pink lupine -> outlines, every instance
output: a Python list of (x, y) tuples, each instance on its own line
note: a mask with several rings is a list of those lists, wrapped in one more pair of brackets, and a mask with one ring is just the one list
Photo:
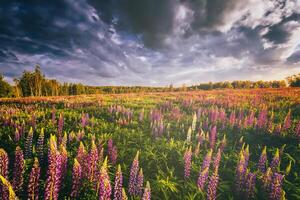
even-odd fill
[(82, 170), (82, 176), (85, 177), (86, 177), (88, 173), (88, 169), (86, 160), (88, 156), (87, 152), (86, 152), (84, 144), (81, 141), (77, 150), (77, 153), (76, 158), (79, 163), (80, 163)]
[(65, 176), (67, 172), (68, 155), (68, 153), (65, 147), (66, 146), (61, 145), (60, 147), (61, 163), (61, 184), (64, 180)]
[(98, 150), (95, 144), (94, 140), (92, 140), (92, 144), (91, 149), (89, 153), (87, 162), (88, 166), (88, 179), (95, 184), (96, 184), (96, 170), (98, 166), (97, 164), (98, 162)]
[(291, 111), (290, 109), (286, 116), (284, 120), (283, 126), (282, 129), (284, 130), (288, 130), (291, 126), (292, 122), (291, 117)]
[(42, 128), (38, 138), (37, 145), (36, 149), (38, 156), (40, 162), (43, 162), (44, 154), (44, 128)]
[(215, 172), (210, 176), (208, 185), (207, 190), (207, 200), (214, 200), (216, 199), (217, 187), (219, 180), (218, 170), (217, 169), (213, 171)]
[(227, 143), (226, 135), (224, 134), (223, 138), (221, 142), (220, 147), (221, 152), (223, 152), (225, 147)]
[(113, 141), (114, 140), (110, 139), (108, 141), (108, 152), (109, 160), (110, 160), (112, 164), (116, 164), (117, 156), (117, 149), (115, 145), (114, 146)]
[(56, 137), (52, 135), (49, 142), (48, 161), (47, 180), (46, 179), (45, 188), (44, 199), (47, 200), (57, 200), (58, 198), (60, 186), (61, 170), (61, 156), (57, 150)]
[(38, 200), (39, 196), (39, 190), (40, 172), (40, 168), (39, 163), (37, 158), (35, 158), (33, 166), (31, 171), (30, 174), (28, 186), (27, 192), (28, 194), (28, 200)]
[(144, 177), (142, 168), (141, 168), (137, 176), (137, 182), (136, 184), (135, 195), (140, 196), (142, 196), (143, 185), (144, 183)]
[(235, 116), (236, 118), (235, 114), (235, 110), (233, 110), (230, 115), (229, 119), (229, 123), (231, 127), (234, 127), (235, 123), (235, 119), (236, 121)]
[(64, 118), (62, 113), (60, 113), (58, 121), (57, 133), (58, 143), (59, 145), (61, 142), (63, 129), (64, 123)]
[(265, 172), (266, 168), (267, 159), (266, 146), (265, 146), (261, 154), (258, 164), (258, 170), (263, 173)]
[(213, 164), (214, 170), (218, 170), (219, 168), (220, 163), (221, 159), (221, 149), (219, 148), (214, 158)]
[(210, 132), (209, 139), (210, 144), (210, 148), (213, 149), (215, 145), (217, 136), (217, 127), (215, 126), (213, 126)]
[(32, 148), (33, 132), (33, 128), (31, 127), (26, 139), (25, 144), (25, 157), (27, 158), (31, 158), (32, 154)]
[(111, 192), (111, 186), (109, 177), (107, 169), (107, 158), (106, 158), (100, 170), (99, 183), (99, 200), (110, 200)]
[(210, 149), (207, 153), (204, 159), (202, 165), (202, 169), (201, 167), (202, 170), (206, 168), (209, 168), (210, 166), (212, 155), (212, 149)]
[(121, 167), (119, 164), (117, 170), (115, 177), (114, 192), (114, 198), (112, 199), (117, 200), (123, 200), (122, 188), (123, 184), (123, 177), (121, 169)]
[(18, 146), (16, 148), (15, 155), (15, 159), (13, 173), (13, 180), (12, 184), (15, 191), (16, 192), (21, 192), (23, 184), (23, 177), (25, 170), (25, 164), (24, 157), (22, 149)]
[(77, 160), (75, 157), (74, 162), (72, 174), (72, 188), (70, 196), (73, 198), (76, 198), (78, 195), (80, 190), (82, 178), (82, 169), (80, 164)]
[(247, 165), (245, 159), (245, 155), (244, 157), (243, 149), (240, 154), (240, 156), (236, 171), (236, 187), (237, 191), (241, 191), (244, 183), (246, 173)]
[(16, 128), (14, 136), (14, 141), (17, 142), (20, 140), (20, 135), (19, 130), (20, 129)]
[(262, 178), (263, 186), (266, 190), (268, 190), (271, 182), (272, 181), (272, 177), (273, 173), (271, 168), (269, 167), (268, 167), (265, 173), (264, 173)]
[(137, 183), (137, 178), (139, 167), (139, 150), (136, 154), (136, 155), (132, 163), (130, 174), (129, 185), (129, 194), (131, 195), (135, 195), (135, 191)]
[(144, 190), (143, 197), (142, 195), (142, 200), (151, 200), (151, 191), (150, 184), (147, 180), (146, 186)]
[(284, 196), (284, 192), (282, 188), (282, 184), (284, 176), (280, 174), (275, 172), (273, 176), (272, 181), (270, 187), (270, 191), (269, 196), (270, 200), (277, 200), (286, 199), (282, 196)]
[(209, 168), (204, 168), (200, 173), (197, 181), (197, 185), (199, 190), (203, 190), (208, 177), (209, 172)]
[[(4, 179), (8, 179), (8, 174), (9, 160), (8, 156), (5, 150), (1, 148), (0, 149), (0, 177), (1, 175)], [(7, 199), (7, 197), (9, 194), (8, 188), (5, 187), (0, 184), (0, 195), (1, 199)]]
[(191, 167), (192, 155), (192, 150), (190, 146), (189, 150), (188, 148), (184, 154), (184, 164), (185, 162), (184, 168), (185, 166), (184, 171), (184, 177), (185, 179), (189, 178), (190, 174)]
[(268, 113), (266, 109), (262, 109), (264, 110), (261, 110), (258, 116), (257, 124), (258, 128), (262, 129), (263, 127), (264, 129), (267, 123), (267, 115)]

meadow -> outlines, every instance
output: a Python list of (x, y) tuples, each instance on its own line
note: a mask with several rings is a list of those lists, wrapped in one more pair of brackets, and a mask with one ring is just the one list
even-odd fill
[(279, 200), (286, 199), (295, 200), (300, 198), (300, 88), (285, 88), (281, 89), (234, 89), (204, 91), (87, 95), (52, 97), (0, 98), (0, 199), (28, 199), (32, 200), (41, 199), (53, 200), (60, 199), (88, 199), (113, 200), (138, 199), (146, 200), (153, 199), (189, 200), (196, 199), (264, 199)]

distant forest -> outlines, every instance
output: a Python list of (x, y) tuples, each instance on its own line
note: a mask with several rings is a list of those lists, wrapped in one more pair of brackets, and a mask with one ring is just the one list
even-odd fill
[(0, 97), (17, 97), (40, 96), (63, 96), (70, 95), (93, 94), (101, 94), (125, 93), (148, 92), (159, 92), (182, 91), (202, 90), (223, 89), (240, 89), (263, 88), (280, 88), (289, 86), (292, 87), (300, 87), (300, 74), (287, 77), (287, 84), (285, 80), (275, 81), (234, 81), (230, 82), (228, 81), (211, 83), (213, 82), (197, 84), (199, 85), (175, 87), (172, 85), (165, 87), (154, 87), (132, 86), (89, 86), (78, 83), (61, 83), (54, 79), (47, 79), (41, 70), (40, 66), (37, 65), (34, 71), (24, 71), (21, 77), (14, 79), (14, 85), (9, 84), (5, 79), (3, 75), (0, 75)]

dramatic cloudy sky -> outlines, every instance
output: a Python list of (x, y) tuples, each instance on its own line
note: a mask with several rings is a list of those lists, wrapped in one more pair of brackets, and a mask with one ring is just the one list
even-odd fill
[(76, 82), (92, 85), (167, 85), (171, 83), (178, 85), (185, 83), (189, 85), (200, 82), (244, 79), (255, 80), (262, 79), (267, 80), (282, 79), (288, 75), (300, 72), (300, 0), (47, 0), (1, 0), (0, 9), (0, 70), (9, 81), (21, 75), (24, 70), (32, 70), (36, 63), (40, 64), (47, 77), (56, 78), (61, 81)]

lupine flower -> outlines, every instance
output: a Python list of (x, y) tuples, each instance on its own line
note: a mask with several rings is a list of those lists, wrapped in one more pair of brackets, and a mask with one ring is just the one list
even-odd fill
[(223, 152), (223, 151), (225, 147), (227, 142), (226, 136), (225, 133), (221, 142), (220, 147), (221, 152)]
[(219, 179), (218, 170), (219, 169), (215, 169), (213, 174), (210, 177), (207, 189), (207, 200), (214, 200), (216, 199), (217, 187)]
[(198, 142), (194, 152), (195, 157), (196, 156), (198, 156), (200, 152), (200, 146), (201, 146), (200, 142)]
[(220, 164), (221, 158), (221, 150), (219, 147), (217, 154), (215, 156), (213, 163), (214, 170), (218, 170)]
[(137, 182), (135, 191), (135, 195), (140, 196), (142, 196), (142, 193), (144, 181), (144, 177), (142, 168), (141, 168), (138, 174), (137, 178)]
[(264, 174), (263, 175), (262, 179), (263, 185), (266, 190), (268, 189), (272, 180), (272, 170), (269, 166), (268, 168)]
[(57, 123), (56, 122), (56, 110), (54, 109), (52, 109), (51, 118), (53, 124)]
[(298, 140), (300, 143), (300, 121), (299, 121), (296, 126), (296, 128), (295, 133)]
[(62, 138), (61, 145), (65, 147), (67, 146), (67, 141), (68, 139), (67, 134), (65, 131), (64, 134)]
[(202, 165), (202, 169), (201, 167), (202, 170), (206, 168), (209, 168), (210, 166), (212, 155), (212, 149), (210, 149), (207, 153), (204, 159)]
[(261, 110), (258, 116), (257, 125), (259, 129), (260, 127), (260, 129), (264, 128), (267, 122), (267, 113), (268, 113), (266, 109), (262, 109), (264, 110)]
[(190, 126), (187, 133), (187, 139), (186, 140), (187, 142), (191, 142), (192, 133), (192, 129)]
[(256, 175), (253, 173), (249, 172), (247, 176), (247, 178), (245, 184), (245, 189), (247, 198), (253, 198), (254, 196), (254, 192), (256, 179)]
[(244, 155), (245, 165), (245, 166), (247, 169), (250, 154), (249, 153), (249, 145), (247, 145), (245, 149), (242, 151)]
[(121, 167), (119, 164), (117, 170), (115, 177), (114, 192), (114, 198), (112, 199), (117, 200), (123, 200), (123, 193), (122, 189), (123, 183), (123, 178), (122, 174)]
[(97, 167), (98, 159), (98, 150), (95, 144), (94, 140), (92, 140), (92, 144), (90, 152), (88, 156), (88, 161), (87, 159), (88, 165), (88, 179), (96, 185), (96, 170), (98, 166)]
[(0, 174), (0, 193), (1, 191), (0, 195), (1, 199), (6, 200), (13, 200), (17, 199), (17, 198), (13, 189), (13, 188), (8, 180)]
[(270, 165), (273, 172), (278, 171), (278, 170), (280, 163), (280, 159), (279, 150), (277, 147), (276, 152), (274, 156)]
[(77, 160), (75, 157), (74, 162), (72, 174), (72, 188), (70, 196), (73, 198), (76, 198), (78, 196), (81, 184), (82, 174), (82, 169), (80, 164)]
[(236, 118), (235, 114), (235, 110), (231, 112), (229, 119), (229, 123), (231, 127), (234, 127), (235, 123), (235, 118)]
[(209, 168), (204, 168), (200, 173), (197, 181), (197, 185), (200, 190), (203, 190), (207, 179), (208, 177), (209, 172)]
[(151, 200), (151, 191), (150, 184), (147, 180), (146, 187), (144, 190), (144, 193), (142, 199), (143, 200)]
[(236, 183), (237, 191), (241, 191), (242, 189), (245, 177), (247, 165), (246, 164), (244, 155), (243, 150), (242, 150), (240, 154), (240, 158), (237, 166), (236, 173)]
[(192, 156), (192, 151), (191, 146), (184, 154), (184, 161), (185, 165), (184, 172), (184, 178), (187, 179), (190, 175), (191, 166)]
[(192, 122), (192, 126), (191, 126), (193, 133), (196, 129), (197, 117), (196, 113), (194, 113)]
[(25, 168), (25, 164), (24, 157), (22, 149), (18, 146), (16, 148), (15, 154), (15, 158), (13, 174), (13, 184), (12, 182), (13, 187), (16, 192), (20, 192), (22, 190), (23, 182), (23, 177)]
[(281, 200), (284, 193), (283, 194), (282, 184), (284, 176), (280, 174), (275, 172), (273, 176), (270, 188), (270, 192), (269, 196), (271, 200)]
[(286, 116), (284, 120), (283, 126), (282, 129), (284, 130), (288, 130), (291, 126), (292, 122), (291, 117), (291, 111), (290, 109)]
[(63, 128), (64, 124), (64, 118), (62, 113), (60, 113), (58, 121), (58, 129), (57, 133), (58, 143), (59, 144), (61, 143), (62, 135)]
[(41, 162), (43, 161), (44, 153), (44, 128), (42, 128), (37, 142), (37, 148), (36, 148), (40, 163)]
[(213, 149), (215, 145), (216, 141), (217, 133), (217, 127), (215, 126), (213, 126), (210, 132), (209, 138), (210, 144), (210, 148)]
[(129, 194), (131, 195), (135, 195), (135, 190), (137, 183), (137, 178), (139, 167), (139, 150), (136, 154), (136, 155), (132, 163), (130, 174), (129, 185)]
[(111, 186), (108, 173), (107, 170), (107, 158), (105, 158), (105, 160), (102, 166), (100, 171), (99, 182), (99, 200), (110, 200), (111, 192)]
[(26, 139), (25, 144), (25, 157), (27, 158), (31, 158), (32, 152), (32, 145), (33, 135), (33, 131), (32, 127), (31, 127)]
[(18, 128), (16, 128), (14, 136), (14, 141), (17, 142), (20, 140), (20, 134)]
[(61, 157), (58, 151), (57, 150), (56, 137), (52, 135), (50, 138), (49, 145), (48, 158), (48, 162), (47, 179), (45, 185), (45, 194), (44, 196), (45, 200), (57, 200), (60, 187), (61, 165)]
[(28, 186), (27, 193), (28, 191), (28, 199), (31, 200), (38, 200), (39, 191), (39, 187), (40, 171), (39, 163), (37, 158), (35, 158), (33, 166), (31, 171), (30, 174)]
[(117, 149), (115, 145), (113, 145), (113, 141), (114, 140), (110, 139), (108, 141), (108, 152), (109, 160), (110, 160), (112, 164), (116, 164), (117, 156)]
[[(8, 173), (9, 161), (8, 156), (5, 150), (1, 148), (0, 149), (0, 177), (3, 177), (3, 181), (4, 180), (8, 179)], [(0, 195), (1, 199), (7, 199), (8, 195), (9, 197), (9, 192), (7, 187), (5, 187), (0, 184)]]
[(88, 172), (87, 166), (86, 159), (88, 156), (86, 151), (85, 148), (84, 144), (81, 141), (77, 150), (77, 154), (76, 158), (79, 163), (80, 163), (82, 170), (82, 176), (85, 177), (87, 176)]
[(61, 145), (60, 147), (61, 163), (61, 174), (62, 174), (61, 178), (61, 182), (65, 181), (64, 180), (65, 174), (66, 176), (67, 169), (68, 157), (68, 153), (65, 147), (66, 146)]
[(258, 164), (258, 170), (263, 173), (264, 173), (266, 169), (267, 155), (266, 150), (266, 146), (265, 146), (261, 154)]
[(128, 200), (128, 198), (124, 188), (122, 188), (122, 200)]

